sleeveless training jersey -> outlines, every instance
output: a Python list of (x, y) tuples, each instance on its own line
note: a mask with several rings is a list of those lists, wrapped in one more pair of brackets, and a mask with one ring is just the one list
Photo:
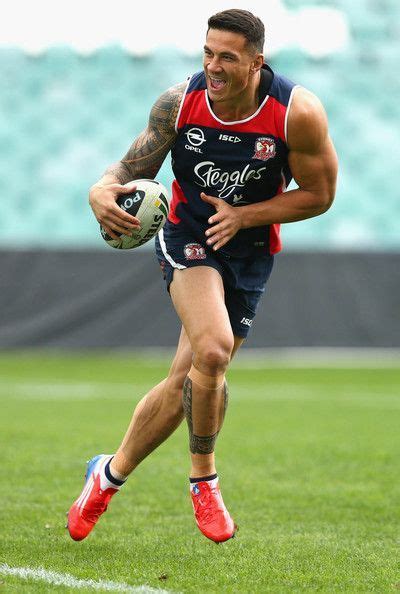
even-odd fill
[[(214, 114), (208, 97), (204, 72), (195, 73), (189, 80), (180, 108), (176, 124), (177, 137), (171, 151), (172, 167), (175, 177), (172, 187), (172, 200), (167, 226), (176, 226), (189, 230), (198, 241), (205, 243), (205, 231), (209, 226), (208, 219), (216, 210), (200, 198), (201, 191), (224, 200), (236, 207), (267, 200), (284, 191), (292, 178), (287, 158), (288, 152), (286, 141), (288, 114), (295, 84), (286, 78), (275, 73), (264, 63), (264, 79), (267, 72), (272, 81), (266, 94), (254, 115), (243, 120), (225, 123)], [(278, 253), (281, 249), (280, 225), (274, 224), (241, 230), (218, 252), (235, 257), (244, 257)]]

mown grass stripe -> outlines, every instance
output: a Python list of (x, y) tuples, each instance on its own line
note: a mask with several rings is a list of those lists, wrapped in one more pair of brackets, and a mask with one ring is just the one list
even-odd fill
[(139, 586), (131, 586), (125, 583), (120, 583), (109, 581), (78, 579), (71, 575), (47, 570), (41, 567), (37, 568), (23, 567), (12, 567), (7, 564), (0, 564), (0, 574), (7, 576), (14, 576), (26, 580), (44, 581), (49, 584), (71, 588), (80, 589), (84, 588), (103, 591), (132, 593), (139, 594), (172, 594), (168, 591), (154, 588), (145, 585)]

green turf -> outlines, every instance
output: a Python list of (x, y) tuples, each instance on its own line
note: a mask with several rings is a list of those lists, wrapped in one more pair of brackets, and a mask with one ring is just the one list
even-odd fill
[[(109, 357), (92, 356), (60, 357), (4, 355), (0, 357), (1, 451), (0, 562), (15, 567), (40, 567), (86, 579), (109, 580), (191, 593), (338, 592), (383, 592), (400, 590), (400, 489), (399, 484), (400, 368), (377, 369), (272, 367), (255, 369), (235, 367), (229, 374), (231, 398), (225, 425), (217, 446), (218, 464), (225, 501), (240, 528), (237, 538), (218, 546), (205, 539), (196, 529), (187, 492), (188, 461), (186, 427), (182, 427), (138, 468), (89, 538), (78, 544), (70, 540), (64, 528), (66, 511), (81, 489), (85, 460), (94, 454), (114, 451), (128, 423), (134, 405), (141, 395), (164, 375), (169, 361), (137, 359), (124, 355)], [(69, 592), (64, 588), (0, 575), (0, 592)]]

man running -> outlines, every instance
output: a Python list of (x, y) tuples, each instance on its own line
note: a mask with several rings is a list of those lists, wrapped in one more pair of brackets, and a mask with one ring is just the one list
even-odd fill
[[(98, 455), (88, 463), (85, 486), (68, 513), (68, 527), (71, 537), (77, 541), (85, 538), (134, 468), (173, 432), (185, 416), (188, 424), (191, 462), (190, 491), (197, 525), (205, 536), (216, 542), (222, 542), (234, 536), (236, 526), (224, 504), (220, 491), (214, 451), (228, 403), (228, 391), (225, 374), (230, 361), (247, 336), (273, 265), (274, 254), (281, 250), (280, 224), (303, 220), (324, 213), (333, 202), (337, 172), (337, 159), (328, 131), (327, 118), (321, 103), (313, 94), (273, 71), (263, 62), (264, 24), (248, 11), (234, 9), (219, 13), (209, 18), (202, 71), (195, 74), (187, 81), (167, 90), (152, 107), (147, 128), (139, 135), (123, 159), (110, 167), (90, 191), (90, 204), (97, 219), (111, 237), (117, 238), (116, 233), (130, 234), (141, 222), (116, 206), (117, 195), (133, 192), (135, 179), (155, 177), (170, 150), (174, 175), (170, 215), (156, 242), (157, 254), (172, 301), (182, 323), (180, 339), (169, 374), (140, 401), (123, 440), (115, 455)], [(293, 176), (299, 189), (285, 191)]]

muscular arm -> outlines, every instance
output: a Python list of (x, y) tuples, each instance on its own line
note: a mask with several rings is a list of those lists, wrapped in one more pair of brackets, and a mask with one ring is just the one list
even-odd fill
[(116, 238), (115, 232), (128, 234), (139, 225), (139, 220), (120, 209), (116, 203), (118, 195), (125, 192), (133, 192), (135, 185), (131, 184), (127, 187), (123, 186), (131, 181), (141, 178), (155, 178), (176, 137), (175, 124), (186, 83), (180, 83), (164, 92), (152, 107), (147, 128), (140, 134), (132, 144), (126, 155), (119, 161), (108, 167), (101, 179), (91, 187), (89, 195), (89, 202), (96, 218), (111, 237)]
[(254, 204), (238, 207), (232, 207), (221, 200), (202, 194), (202, 198), (214, 206), (218, 212), (208, 220), (212, 226), (205, 232), (209, 238), (207, 243), (217, 250), (235, 235), (240, 228), (246, 228), (276, 223), (286, 223), (298, 221), (317, 216), (328, 210), (332, 203), (335, 195), (337, 172), (337, 160), (336, 153), (328, 133), (327, 117), (319, 100), (307, 90), (300, 88), (295, 92), (288, 120), (288, 129), (289, 163), (293, 176), (299, 187), (297, 189), (279, 194), (271, 199)]
[(132, 180), (142, 178), (154, 178), (158, 172), (176, 137), (175, 124), (186, 83), (181, 83), (169, 89), (158, 98), (151, 110), (147, 128), (135, 139), (127, 153), (120, 161), (107, 168), (105, 175), (113, 175), (120, 183), (124, 184)]
[(289, 163), (293, 176), (299, 187), (297, 189), (280, 194), (270, 200), (241, 208), (242, 228), (274, 223), (289, 223), (317, 216), (328, 210), (332, 203), (335, 195), (337, 172), (337, 156), (328, 132), (328, 126), (326, 114), (321, 104), (317, 98), (305, 89), (298, 89), (295, 93), (288, 121), (288, 129)]

